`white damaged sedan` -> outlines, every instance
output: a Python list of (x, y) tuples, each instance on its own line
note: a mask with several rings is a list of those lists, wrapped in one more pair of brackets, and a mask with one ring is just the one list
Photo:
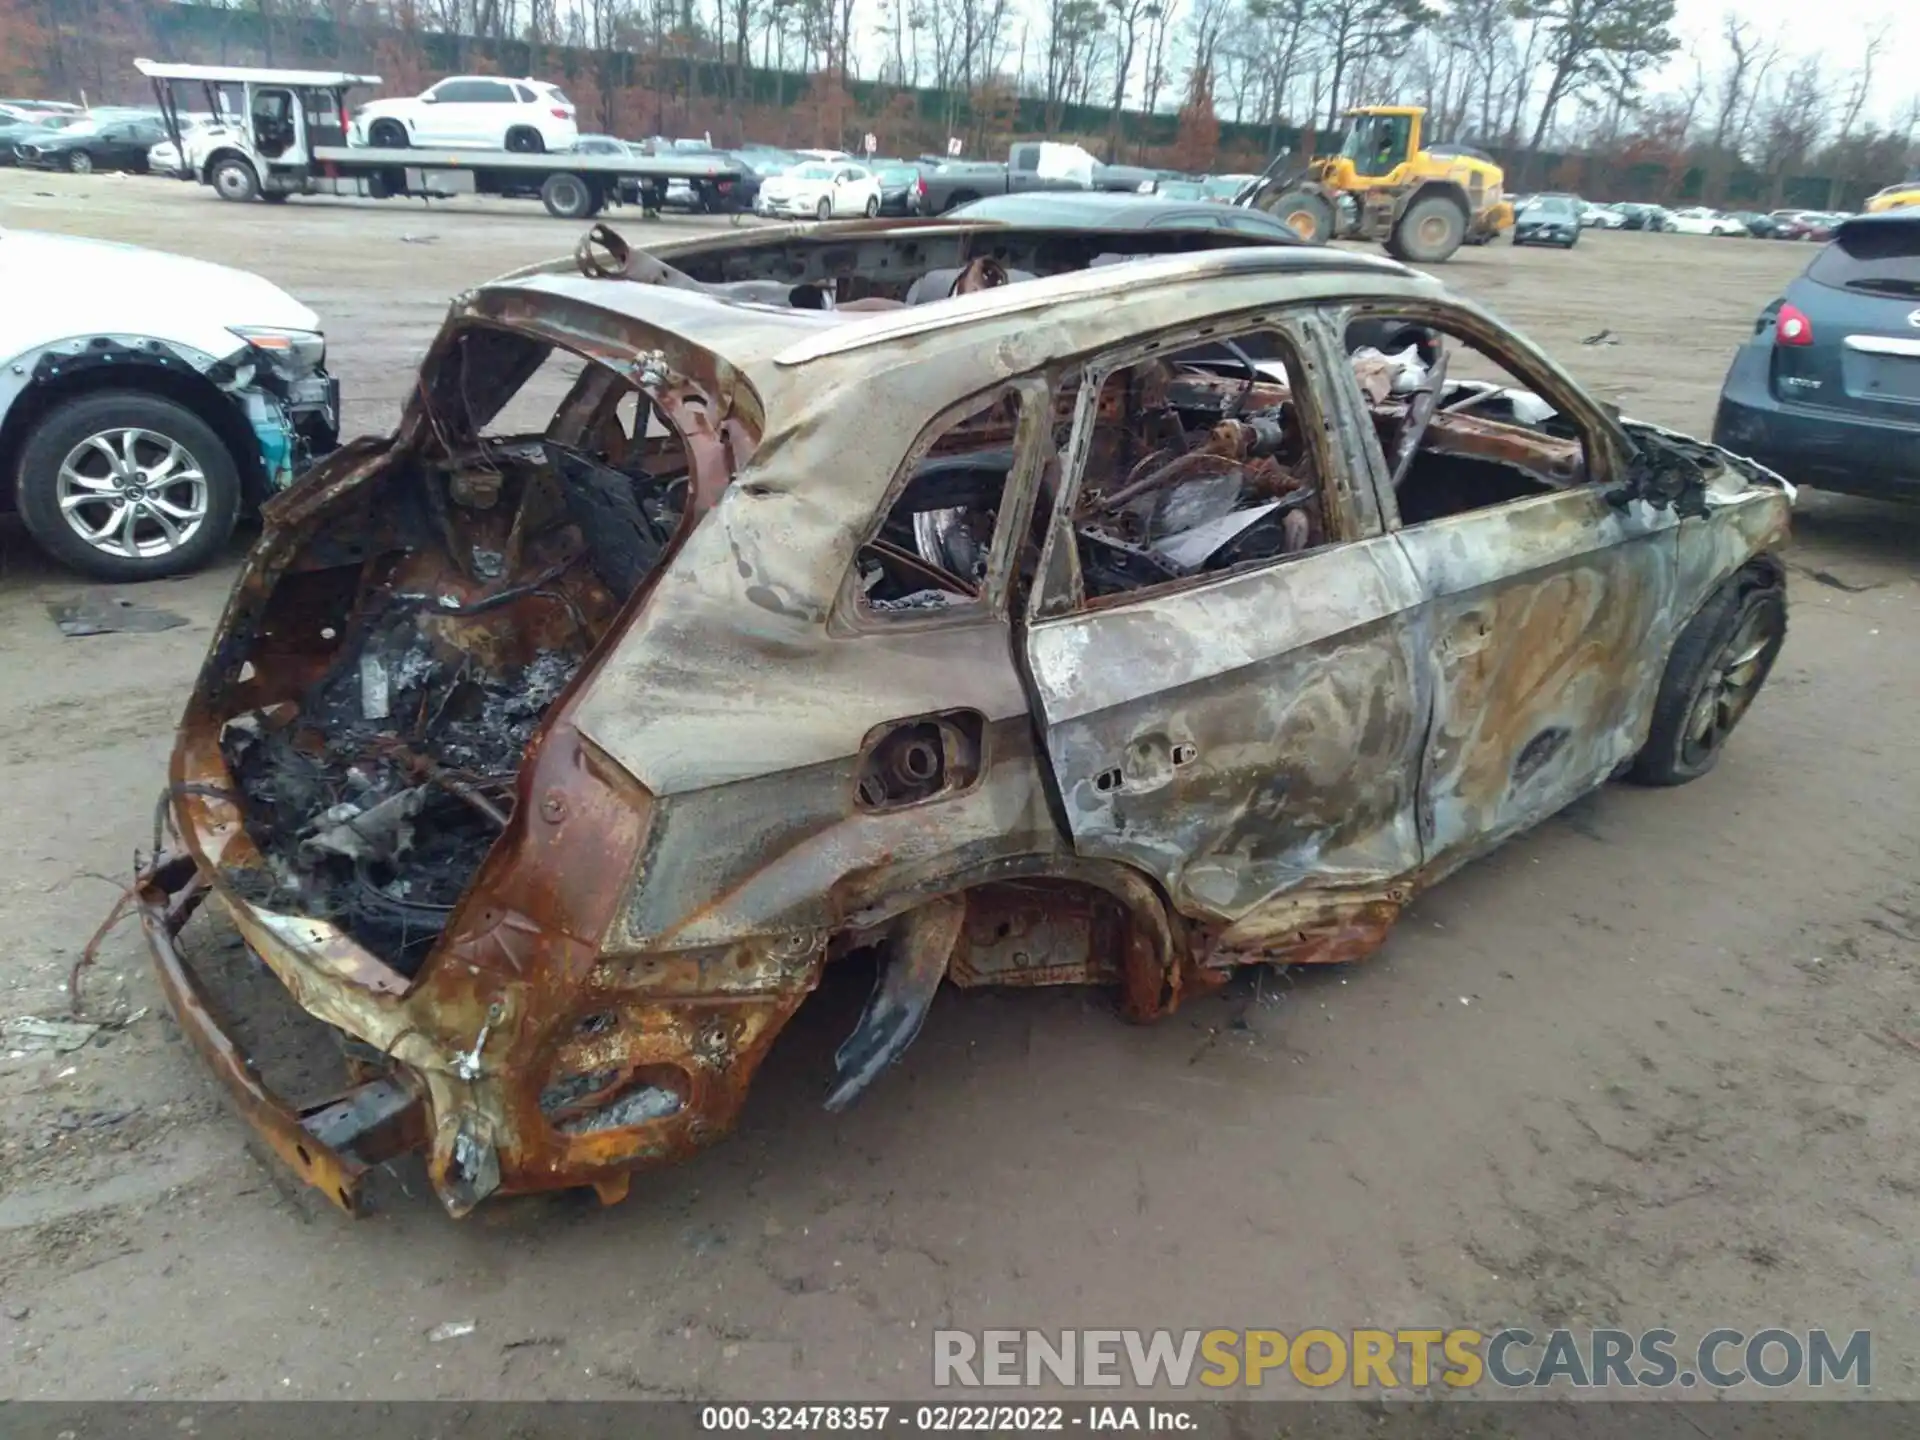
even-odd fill
[(315, 312), (274, 284), (249, 272), (138, 247), (41, 232), (0, 229), (0, 281), (11, 300), (0, 316), (0, 506), (10, 502), (42, 549), (75, 570), (108, 581), (147, 580), (199, 568), (224, 546), (240, 514), (291, 483), (295, 474), (338, 443), (339, 384), (324, 369), (326, 342)]
[(849, 162), (808, 162), (763, 182), (755, 201), (755, 212), (764, 216), (809, 217), (823, 221), (840, 217), (877, 215), (881, 207), (881, 185), (877, 175), (866, 167)]

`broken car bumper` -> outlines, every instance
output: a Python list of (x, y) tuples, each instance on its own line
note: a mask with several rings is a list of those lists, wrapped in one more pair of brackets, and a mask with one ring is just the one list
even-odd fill
[(221, 1024), (206, 989), (179, 951), (177, 932), (207, 893), (189, 855), (165, 854), (140, 878), (137, 893), (138, 914), (163, 994), (184, 1035), (227, 1090), (232, 1102), (269, 1149), (300, 1177), (348, 1214), (360, 1214), (363, 1178), (369, 1168), (424, 1145), (424, 1105), (415, 1091), (386, 1077), (373, 1078), (314, 1105), (296, 1109), (263, 1085), (252, 1058)]

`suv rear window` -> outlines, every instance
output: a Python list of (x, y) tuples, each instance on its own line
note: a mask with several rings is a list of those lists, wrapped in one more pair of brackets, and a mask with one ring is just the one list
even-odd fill
[(1817, 255), (1808, 268), (1807, 278), (1829, 287), (1901, 298), (1920, 297), (1920, 222), (1909, 223), (1903, 220), (1893, 223), (1874, 223), (1852, 226)]

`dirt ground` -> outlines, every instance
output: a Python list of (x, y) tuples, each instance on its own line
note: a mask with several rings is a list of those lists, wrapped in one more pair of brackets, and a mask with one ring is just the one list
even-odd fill
[[(90, 989), (96, 1005), (134, 1018), (71, 1053), (0, 1049), (0, 1395), (19, 1397), (901, 1397), (928, 1393), (932, 1327), (1570, 1325), (1871, 1328), (1876, 1393), (1920, 1397), (1920, 1314), (1912, 1238), (1920, 1224), (1920, 651), (1920, 512), (1804, 492), (1793, 555), (1791, 638), (1770, 684), (1713, 774), (1676, 791), (1608, 787), (1422, 898), (1378, 957), (1350, 968), (1264, 976), (1144, 1029), (1126, 1026), (1099, 993), (943, 994), (907, 1058), (847, 1115), (820, 1109), (832, 1049), (864, 997), (845, 980), (810, 1001), (761, 1074), (739, 1133), (692, 1163), (641, 1178), (621, 1207), (568, 1199), (509, 1204), (451, 1223), (412, 1172), (383, 1185), (379, 1214), (358, 1224), (282, 1191), (169, 1021), (132, 929), (113, 935)], [(223, 599), (231, 568), (132, 592), (191, 620), (167, 633), (63, 639), (46, 607), (83, 590), (8, 526), (0, 588), (0, 1017), (60, 1015), (66, 972), (149, 836), (175, 717)], [(197, 186), (3, 172), (0, 222), (148, 244), (262, 271), (321, 312), (353, 433), (388, 428), (451, 293), (493, 274), (567, 249), (576, 232), (525, 204), (225, 206)], [(1680, 236), (1591, 233), (1575, 252), (1465, 250), (1444, 277), (1493, 306), (1632, 414), (1704, 434), (1731, 349), (1808, 249)], [(471, 1334), (435, 1342), (436, 1326), (472, 1321)]]

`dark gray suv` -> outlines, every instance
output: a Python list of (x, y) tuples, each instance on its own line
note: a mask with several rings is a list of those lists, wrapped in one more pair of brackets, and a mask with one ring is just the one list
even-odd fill
[(1753, 337), (1738, 350), (1723, 387), (1712, 436), (1716, 444), (1749, 456), (1793, 480), (1847, 493), (1920, 498), (1920, 211), (1850, 217), (1781, 297), (1760, 313)]

